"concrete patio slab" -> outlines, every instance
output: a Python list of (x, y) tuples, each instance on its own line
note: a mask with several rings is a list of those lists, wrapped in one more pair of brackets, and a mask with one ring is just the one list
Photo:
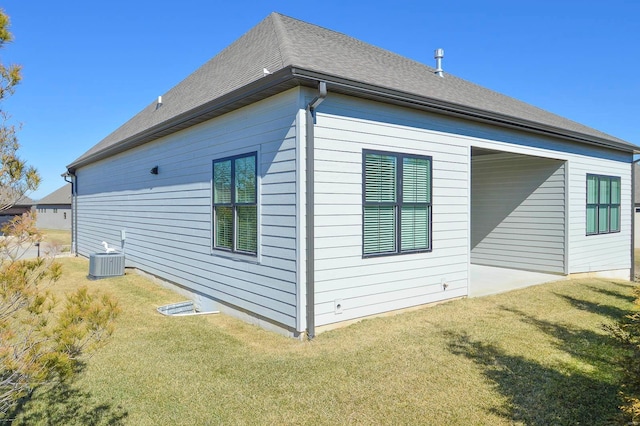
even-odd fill
[(527, 271), (471, 264), (469, 297), (477, 297), (500, 293), (543, 283), (568, 279), (563, 275)]

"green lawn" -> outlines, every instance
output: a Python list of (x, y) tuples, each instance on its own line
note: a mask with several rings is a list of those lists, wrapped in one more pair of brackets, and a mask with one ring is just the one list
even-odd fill
[(598, 279), (562, 281), (490, 297), (459, 300), (399, 315), (366, 320), (351, 326), (321, 334), (311, 342), (302, 342), (280, 336), (223, 315), (184, 317), (165, 317), (155, 312), (156, 307), (184, 299), (134, 274), (96, 281), (87, 281), (88, 261), (69, 257), (61, 260), (66, 270), (58, 291), (85, 284), (118, 297), (122, 310), (113, 339), (90, 359), (77, 381), (27, 403), (15, 424), (130, 424), (137, 425), (272, 424), (310, 424), (557, 425), (606, 425), (617, 415), (619, 374), (616, 362), (621, 352), (601, 326), (621, 319), (632, 306), (632, 283)]

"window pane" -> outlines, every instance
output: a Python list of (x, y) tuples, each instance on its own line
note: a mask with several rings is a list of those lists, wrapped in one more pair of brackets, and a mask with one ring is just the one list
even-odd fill
[(614, 204), (620, 204), (621, 194), (620, 182), (620, 178), (611, 178), (611, 203)]
[(256, 206), (237, 206), (237, 250), (246, 252), (257, 253), (257, 210)]
[(215, 220), (214, 226), (215, 230), (214, 246), (220, 248), (232, 249), (232, 236), (233, 234), (232, 229), (233, 223), (232, 208), (224, 206), (214, 206)]
[(599, 201), (597, 201), (601, 204), (609, 204), (610, 202), (610, 179), (606, 177), (600, 177), (599, 180), (600, 181), (599, 186)]
[(587, 175), (587, 234), (602, 234), (612, 232), (619, 232), (621, 225), (620, 220), (621, 210), (620, 206), (621, 200), (621, 178), (597, 175)]
[(609, 232), (609, 216), (608, 212), (609, 210), (608, 206), (598, 206), (598, 232), (600, 233), (604, 233)]
[(596, 206), (587, 206), (587, 207), (586, 230), (587, 234), (593, 234), (597, 233), (597, 221)]
[(231, 203), (231, 160), (223, 161), (214, 163), (214, 203)]
[(366, 154), (365, 159), (365, 200), (368, 202), (396, 202), (396, 158), (388, 155), (372, 154)]
[(256, 157), (254, 156), (240, 158), (235, 160), (235, 189), (236, 203), (256, 203)]
[(408, 157), (403, 159), (403, 202), (414, 202), (426, 203), (430, 202), (430, 160), (419, 158)]
[(391, 206), (364, 206), (364, 226), (363, 249), (364, 254), (387, 253), (396, 251), (396, 237), (395, 232), (396, 226), (395, 207)]
[(597, 176), (589, 175), (587, 178), (587, 204), (593, 204), (597, 203), (597, 189), (598, 180)]
[(401, 212), (401, 251), (417, 250), (422, 249), (429, 249), (429, 244), (428, 238), (429, 232), (429, 208), (426, 206), (403, 206)]
[(612, 206), (610, 209), (610, 232), (616, 232), (620, 231), (620, 207), (618, 206)]

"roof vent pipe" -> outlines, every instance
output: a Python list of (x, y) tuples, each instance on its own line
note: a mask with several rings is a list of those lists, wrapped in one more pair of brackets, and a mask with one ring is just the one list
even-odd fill
[(436, 60), (436, 67), (435, 74), (441, 77), (444, 77), (442, 66), (442, 59), (444, 56), (444, 49), (440, 48), (437, 48), (434, 53), (434, 57)]

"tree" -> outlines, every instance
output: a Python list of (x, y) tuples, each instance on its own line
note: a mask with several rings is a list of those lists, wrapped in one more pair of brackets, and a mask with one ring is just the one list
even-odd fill
[[(15, 126), (9, 123), (10, 116), (0, 107), (0, 210), (7, 209), (17, 202), (27, 191), (35, 190), (40, 185), (40, 177), (35, 168), (27, 166), (25, 162), (20, 159), (17, 154), (19, 147)], [(21, 67), (17, 65), (6, 66), (0, 62), (0, 102), (10, 95), (14, 93), (15, 87), (21, 80)], [(0, 8), (0, 49), (4, 48), (6, 44), (12, 41), (12, 35), (9, 30), (9, 18)]]
[[(28, 396), (36, 389), (55, 385), (70, 378), (79, 371), (87, 352), (99, 346), (113, 332), (113, 322), (119, 311), (116, 301), (108, 296), (91, 293), (85, 286), (66, 296), (64, 304), (59, 304), (51, 289), (62, 273), (61, 267), (52, 256), (30, 260), (19, 260), (26, 248), (42, 241), (42, 236), (35, 226), (35, 215), (27, 213), (8, 222), (2, 229), (3, 234), (0, 238), (0, 423), (21, 399)], [(19, 146), (15, 127), (8, 123), (9, 117), (0, 107), (0, 210), (10, 207), (28, 191), (35, 190), (41, 181), (35, 168), (28, 166), (17, 154)], [(0, 102), (13, 93), (21, 78), (19, 65), (6, 66), (0, 63)], [(7, 15), (0, 8), (0, 49), (12, 40)]]

